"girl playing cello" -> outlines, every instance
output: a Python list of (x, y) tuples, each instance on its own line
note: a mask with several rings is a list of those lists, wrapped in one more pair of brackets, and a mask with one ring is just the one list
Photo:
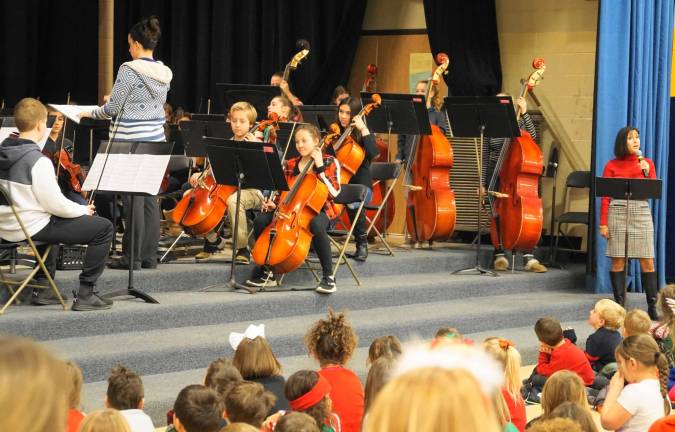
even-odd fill
[[(340, 174), (340, 165), (336, 159), (321, 152), (319, 131), (315, 126), (303, 124), (297, 127), (295, 135), (296, 148), (300, 156), (286, 161), (285, 174), (288, 182), (291, 186), (309, 162), (314, 164), (313, 173), (326, 185), (328, 192), (328, 197), (320, 213), (316, 214), (309, 224), (309, 229), (312, 235), (312, 245), (319, 258), (322, 269), (323, 276), (315, 290), (320, 293), (332, 293), (336, 291), (335, 279), (331, 276), (332, 272), (332, 261), (330, 240), (327, 234), (330, 221), (338, 216), (333, 200), (340, 192), (339, 178)], [(257, 240), (265, 229), (274, 221), (274, 210), (280, 202), (276, 200), (266, 200), (262, 206), (262, 211), (256, 218), (254, 222), (254, 235)], [(255, 267), (251, 278), (245, 282), (250, 286), (261, 287), (276, 283), (274, 273), (263, 265)]]

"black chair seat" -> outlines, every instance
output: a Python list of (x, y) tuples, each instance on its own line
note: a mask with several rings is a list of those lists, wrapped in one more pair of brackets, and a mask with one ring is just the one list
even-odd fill
[(583, 224), (588, 225), (589, 221), (589, 217), (588, 213), (582, 212), (568, 212), (559, 216), (558, 221), (559, 224)]
[(359, 203), (365, 200), (367, 193), (367, 189), (365, 186), (356, 184), (349, 184), (345, 185), (341, 185), (341, 190), (337, 197), (333, 198), (335, 203), (344, 205), (352, 203)]

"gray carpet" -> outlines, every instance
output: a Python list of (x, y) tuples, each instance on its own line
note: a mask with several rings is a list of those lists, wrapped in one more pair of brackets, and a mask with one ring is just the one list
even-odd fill
[[(439, 326), (453, 326), (478, 341), (489, 335), (505, 336), (517, 343), (527, 365), (535, 360), (538, 345), (532, 329), (535, 320), (542, 315), (552, 315), (577, 327), (582, 344), (590, 329), (583, 322), (594, 302), (600, 297), (586, 291), (583, 267), (572, 267), (567, 270), (552, 270), (546, 274), (504, 273), (498, 277), (450, 275), (452, 270), (473, 266), (475, 259), (473, 252), (466, 248), (400, 251), (393, 257), (372, 255), (366, 264), (356, 263), (363, 285), (357, 286), (345, 268), (339, 271), (337, 293), (327, 296), (308, 291), (248, 294), (219, 290), (203, 292), (203, 287), (227, 280), (229, 267), (224, 264), (164, 264), (157, 270), (138, 271), (136, 286), (150, 292), (160, 303), (151, 305), (135, 299), (119, 299), (108, 311), (81, 313), (61, 310), (57, 307), (12, 306), (0, 320), (0, 332), (29, 336), (43, 341), (56, 352), (77, 362), (83, 370), (86, 382), (84, 399), (87, 409), (100, 408), (106, 386), (105, 379), (114, 365), (120, 361), (143, 375), (146, 388), (146, 408), (158, 425), (163, 425), (165, 413), (182, 387), (202, 380), (205, 367), (216, 357), (233, 355), (226, 339), (231, 331), (243, 331), (249, 323), (265, 323), (267, 336), (287, 375), (298, 369), (317, 366), (305, 355), (302, 338), (310, 324), (325, 314), (328, 306), (338, 310), (348, 309), (350, 319), (359, 334), (359, 348), (352, 362), (353, 368), (363, 377), (365, 373), (365, 351), (375, 337), (390, 333), (405, 341), (429, 338)], [(125, 287), (126, 272), (106, 271), (100, 284), (105, 290)], [(313, 286), (313, 277), (306, 271), (293, 273), (286, 282), (294, 286)], [(77, 272), (59, 272), (57, 282), (63, 288), (76, 285)], [(249, 269), (237, 266), (238, 279), (244, 279)], [(630, 296), (631, 304), (643, 304), (643, 296)], [(485, 250), (480, 259), (487, 261), (490, 254)]]

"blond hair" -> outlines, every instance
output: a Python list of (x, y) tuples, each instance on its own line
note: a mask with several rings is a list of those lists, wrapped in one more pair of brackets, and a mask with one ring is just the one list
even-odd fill
[(47, 121), (48, 113), (46, 108), (39, 100), (32, 98), (24, 98), (19, 101), (15, 107), (14, 112), (15, 123), (19, 132), (27, 132), (33, 130), (37, 126), (40, 121)]
[(584, 383), (580, 377), (575, 373), (567, 370), (561, 370), (553, 374), (546, 380), (541, 395), (541, 404), (543, 415), (548, 415), (558, 406), (564, 402), (574, 402), (586, 409), (590, 409), (587, 401)]
[(671, 409), (671, 404), (669, 399), (667, 386), (668, 382), (669, 370), (668, 361), (665, 355), (661, 353), (655, 340), (650, 335), (644, 334), (638, 334), (626, 337), (615, 350), (615, 355), (620, 357), (625, 360), (633, 359), (644, 367), (657, 369), (658, 373), (656, 374), (660, 382), (660, 389), (664, 402), (664, 411), (667, 415)]
[(612, 300), (608, 299), (602, 299), (595, 303), (594, 309), (605, 323), (604, 327), (610, 330), (618, 330), (623, 324), (626, 312), (624, 308)]
[(254, 106), (248, 102), (240, 101), (233, 104), (230, 109), (228, 115), (230, 119), (234, 112), (242, 112), (246, 115), (248, 122), (249, 120), (250, 126), (254, 124), (257, 118), (257, 112)]
[(495, 409), (495, 414), (499, 423), (502, 427), (511, 421), (511, 415), (508, 406), (504, 397), (501, 391), (493, 393), (493, 405)]
[(0, 406), (3, 412), (0, 416), (0, 430), (7, 431), (36, 432), (64, 432), (66, 423), (67, 404), (66, 383), (63, 372), (64, 363), (58, 360), (42, 347), (29, 339), (5, 336), (0, 338)]
[(652, 323), (651, 319), (645, 311), (638, 309), (634, 309), (628, 312), (627, 311), (624, 321), (624, 332), (626, 337), (633, 335), (640, 334), (648, 334), (651, 327)]
[(675, 306), (671, 307), (668, 303), (668, 299), (675, 302), (675, 284), (668, 284), (661, 288), (659, 294), (657, 304), (659, 311), (660, 321), (668, 327), (671, 335), (675, 335)]
[(583, 431), (579, 423), (567, 418), (551, 418), (549, 419), (543, 419), (538, 421), (526, 430), (529, 432), (583, 432)]
[(382, 390), (372, 405), (365, 423), (364, 432), (378, 432), (384, 430), (391, 432), (424, 431), (447, 432), (471, 431), (494, 432), (501, 430), (495, 415), (484, 397), (478, 382), (471, 373), (463, 369), (446, 369), (438, 367), (427, 367), (408, 371), (389, 382)]
[(120, 412), (114, 409), (104, 409), (102, 410), (94, 411), (86, 416), (80, 426), (79, 432), (131, 432), (127, 422)]
[(65, 376), (66, 374), (68, 393), (67, 393), (69, 409), (80, 409), (81, 403), (81, 392), (83, 384), (83, 375), (81, 370), (78, 365), (68, 360), (65, 364)]
[(506, 390), (516, 403), (524, 403), (521, 394), (522, 382), (520, 378), (521, 356), (519, 352), (511, 342), (497, 337), (489, 337), (484, 340), (483, 345), (485, 348), (496, 360), (500, 362), (504, 369), (505, 387)]

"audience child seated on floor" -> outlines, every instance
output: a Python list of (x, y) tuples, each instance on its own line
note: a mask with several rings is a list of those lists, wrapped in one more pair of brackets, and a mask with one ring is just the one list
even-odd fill
[(520, 432), (524, 432), (526, 421), (526, 415), (525, 404), (521, 394), (522, 383), (520, 377), (521, 358), (520, 354), (513, 344), (513, 343), (507, 340), (495, 337), (486, 338), (483, 344), (484, 348), (500, 363), (504, 371), (504, 384), (500, 390), (502, 398), (508, 409), (510, 421)]
[(609, 299), (602, 299), (595, 303), (594, 307), (589, 313), (588, 324), (597, 330), (587, 338), (586, 345), (586, 355), (589, 360), (594, 371), (599, 372), (606, 366), (611, 363), (615, 363), (614, 351), (621, 341), (622, 337), (619, 330), (623, 324), (625, 316), (625, 309), (614, 301)]
[(246, 423), (230, 423), (222, 429), (221, 428), (220, 432), (260, 432), (260, 429), (252, 426)]
[(563, 337), (563, 332), (559, 321), (550, 317), (539, 318), (535, 325), (535, 332), (541, 344), (537, 364), (529, 378), (524, 381), (523, 396), (526, 400), (538, 402), (537, 395), (541, 390), (547, 378), (557, 371), (569, 370), (578, 374), (586, 385), (592, 385), (595, 375), (585, 354), (569, 340)]
[(295, 412), (304, 412), (314, 419), (322, 432), (339, 432), (345, 430), (341, 419), (338, 414), (333, 411), (333, 404), (330, 395), (331, 389), (331, 385), (325, 377), (314, 371), (304, 370), (296, 372), (290, 376), (285, 385), (285, 394), (289, 402), (291, 410)]
[(300, 412), (291, 412), (281, 417), (275, 427), (273, 432), (319, 432), (320, 430), (315, 420), (308, 414)]
[(362, 385), (357, 375), (345, 367), (351, 357), (358, 343), (358, 338), (353, 328), (347, 321), (345, 313), (337, 313), (329, 309), (328, 316), (314, 323), (304, 338), (305, 345), (310, 355), (318, 361), (321, 369), (318, 373), (327, 380), (331, 387), (330, 398), (332, 402), (332, 411), (338, 415), (342, 423), (342, 430), (346, 432), (360, 432), (364, 408), (364, 394)]
[(581, 426), (576, 422), (570, 419), (564, 418), (552, 418), (548, 419), (543, 419), (542, 421), (538, 422), (530, 428), (527, 428), (528, 432), (582, 432)]
[(288, 410), (289, 406), (284, 393), (284, 381), (281, 365), (264, 336), (265, 324), (256, 325), (250, 324), (244, 333), (230, 333), (229, 340), (230, 344), (235, 351), (232, 363), (240, 372), (243, 379), (259, 383), (276, 397), (276, 401), (267, 414), (270, 415), (281, 410)]
[(238, 383), (230, 390), (225, 399), (225, 409), (227, 420), (233, 423), (246, 423), (260, 429), (276, 399), (274, 395), (270, 392), (265, 390), (263, 386), (256, 382), (243, 381)]
[(549, 377), (545, 384), (541, 394), (541, 401), (542, 415), (528, 422), (526, 429), (541, 419), (548, 416), (560, 405), (566, 402), (572, 402), (580, 405), (583, 409), (590, 410), (587, 400), (586, 391), (584, 384), (580, 377), (574, 372), (562, 370), (555, 373)]
[(113, 369), (108, 379), (108, 387), (105, 402), (106, 408), (118, 409), (128, 423), (130, 428), (131, 432), (154, 432), (154, 426), (149, 416), (143, 412), (144, 404), (144, 388), (140, 376), (133, 371), (120, 364)]
[(369, 348), (368, 357), (366, 361), (366, 366), (369, 367), (380, 357), (398, 358), (402, 352), (402, 344), (396, 336), (389, 335), (379, 337), (373, 340)]
[(652, 322), (647, 313), (640, 309), (634, 309), (627, 312), (624, 320), (623, 331), (623, 338), (639, 334), (649, 334)]
[(127, 421), (120, 411), (113, 409), (105, 409), (92, 412), (86, 416), (81, 425), (79, 431), (82, 432), (132, 432)]
[(578, 423), (581, 428), (582, 432), (598, 432), (597, 426), (590, 410), (588, 407), (584, 407), (575, 402), (564, 402), (556, 407), (546, 418), (548, 419), (555, 418), (566, 418)]
[(78, 432), (81, 423), (85, 416), (85, 415), (81, 410), (81, 394), (83, 382), (83, 376), (80, 368), (74, 363), (69, 361), (64, 363), (66, 383), (66, 391), (68, 399), (68, 415), (66, 432)]
[[(671, 390), (675, 385), (675, 353), (673, 350), (672, 335), (675, 328), (675, 284), (670, 284), (665, 286), (660, 290), (657, 305), (660, 321), (652, 326), (650, 332), (656, 341), (660, 350), (666, 357), (670, 370), (668, 382), (668, 389)], [(675, 399), (675, 395), (671, 394), (671, 400)]]
[(610, 430), (619, 429), (623, 432), (634, 432), (647, 430), (651, 424), (670, 412), (670, 403), (667, 393), (667, 386), (668, 366), (666, 358), (660, 351), (655, 341), (649, 335), (635, 335), (624, 339), (616, 350), (616, 357), (619, 367), (617, 372), (611, 380), (601, 415), (602, 427)]
[(365, 388), (364, 410), (366, 413), (381, 390), (391, 379), (395, 367), (398, 359), (387, 356), (383, 356), (374, 361), (371, 365), (368, 371)]
[(189, 385), (181, 390), (176, 399), (174, 406), (174, 426), (178, 432), (218, 432), (222, 427), (222, 411), (223, 405), (215, 391), (202, 385)]

